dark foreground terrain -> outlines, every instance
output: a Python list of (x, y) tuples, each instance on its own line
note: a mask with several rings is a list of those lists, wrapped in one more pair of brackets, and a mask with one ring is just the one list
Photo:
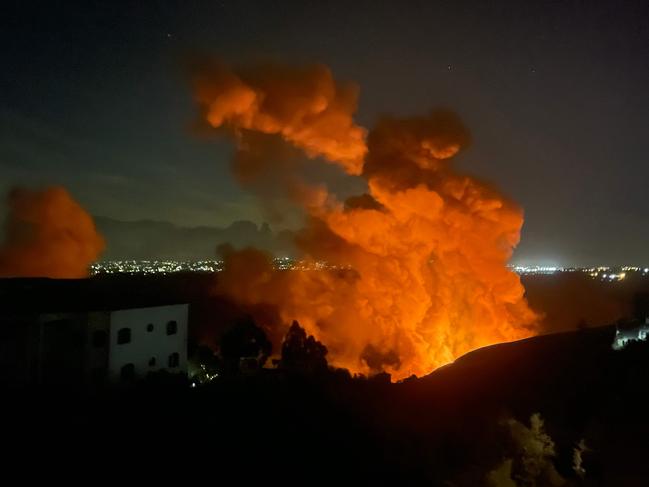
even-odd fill
[[(611, 350), (614, 326), (539, 337), (478, 350), (423, 378), (391, 384), (386, 376), (353, 379), (342, 370), (308, 374), (267, 371), (219, 378), (208, 384), (192, 388), (183, 380), (160, 376), (132, 388), (81, 392), (69, 390), (5, 390), (2, 398), (4, 467), (25, 461), (32, 466), (23, 475), (62, 475), (70, 481), (87, 468), (93, 472), (89, 480), (113, 476), (122, 481), (139, 473), (149, 480), (181, 473), (183, 483), (201, 481), (217, 485), (305, 485), (325, 483), (332, 485), (581, 485), (632, 486), (649, 485), (649, 344), (637, 342), (620, 351)], [(529, 423), (534, 412), (544, 425)]]
[(5, 347), (0, 357), (2, 465), (8, 482), (15, 468), (23, 480), (96, 482), (112, 476), (115, 482), (147, 481), (172, 480), (185, 483), (200, 481), (226, 485), (306, 485), (326, 483), (330, 485), (535, 486), (649, 486), (649, 343), (635, 342), (618, 352), (611, 349), (616, 325), (594, 327), (633, 314), (633, 296), (648, 289), (647, 279), (628, 279), (622, 283), (603, 283), (578, 275), (525, 278), (530, 304), (544, 313), (545, 332), (562, 331), (508, 344), (497, 345), (472, 352), (426, 377), (393, 383), (385, 376), (354, 378), (342, 370), (265, 370), (223, 373), (211, 382), (193, 387), (186, 378), (160, 375), (131, 387), (94, 389), (6, 387), (16, 376), (15, 343), (12, 326), (14, 313), (104, 308), (119, 303), (125, 307), (180, 302), (189, 303), (190, 355), (200, 343), (212, 346), (229, 324), (240, 318), (238, 310), (211, 295), (213, 275), (180, 275), (176, 276), (109, 276), (82, 281), (0, 280), (0, 298), (4, 308), (0, 338)]

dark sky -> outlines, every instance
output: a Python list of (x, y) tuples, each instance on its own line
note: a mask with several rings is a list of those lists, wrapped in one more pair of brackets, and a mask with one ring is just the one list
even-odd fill
[[(361, 90), (358, 122), (370, 127), (380, 114), (417, 115), (441, 104), (457, 110), (473, 133), (474, 143), (458, 162), (464, 170), (493, 182), (525, 208), (526, 222), (516, 261), (527, 263), (592, 264), (649, 264), (649, 1), (468, 2), (456, 1), (277, 1), (79, 2), (23, 2), (3, 2), (0, 8), (0, 192), (13, 185), (63, 184), (94, 214), (123, 220), (152, 219), (183, 225), (224, 225), (236, 219), (262, 219), (253, 199), (238, 189), (228, 171), (229, 143), (197, 137), (190, 129), (196, 112), (182, 67), (189, 53), (210, 53), (237, 63), (260, 59), (287, 62), (322, 62), (330, 66), (337, 78), (359, 82)], [(353, 188), (333, 178), (333, 187), (343, 193)]]

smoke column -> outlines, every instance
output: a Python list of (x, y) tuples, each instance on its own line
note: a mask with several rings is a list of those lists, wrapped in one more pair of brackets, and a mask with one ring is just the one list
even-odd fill
[[(216, 291), (252, 311), (263, 309), (256, 317), (264, 327), (287, 327), (294, 319), (328, 347), (333, 364), (364, 373), (387, 371), (396, 379), (425, 374), (475, 348), (534, 335), (538, 316), (528, 307), (520, 279), (505, 266), (518, 242), (523, 221), (523, 210), (490, 186), (453, 169), (452, 158), (470, 143), (470, 134), (458, 117), (448, 110), (436, 110), (424, 116), (402, 119), (385, 117), (369, 132), (353, 123), (357, 90), (348, 84), (336, 83), (327, 67), (262, 66), (238, 71), (210, 64), (194, 74), (194, 89), (205, 123), (232, 138), (238, 149), (232, 165), (239, 182), (261, 194), (282, 193), (304, 209), (307, 222), (295, 239), (307, 262), (327, 262), (331, 266), (320, 270), (275, 271), (261, 253), (249, 249), (239, 252), (230, 250), (225, 254), (226, 267), (217, 280)], [(322, 185), (306, 184), (295, 171), (295, 165), (278, 158), (277, 144), (291, 145), (312, 158), (320, 156), (352, 176), (361, 176), (367, 180), (368, 193), (341, 202)], [(273, 179), (274, 188), (263, 187), (268, 170), (282, 175)], [(276, 322), (269, 322), (268, 308), (275, 310)]]
[(8, 196), (7, 202), (9, 211), (5, 227), (5, 240), (0, 246), (0, 277), (28, 277), (81, 278), (87, 275), (89, 265), (99, 257), (105, 246), (103, 238), (97, 233), (92, 217), (61, 187), (49, 187), (38, 192), (20, 188), (13, 189)]
[(321, 156), (332, 162), (340, 164), (351, 174), (360, 174), (366, 149), (364, 141), (365, 130), (353, 123), (352, 116), (356, 108), (358, 90), (355, 85), (336, 83), (328, 69), (320, 65), (287, 69), (283, 67), (270, 65), (257, 69), (243, 70), (237, 73), (217, 64), (211, 64), (208, 68), (195, 74), (196, 97), (204, 110), (204, 116), (212, 127), (226, 126), (239, 131), (245, 130), (268, 134), (276, 134), (305, 152), (310, 157)]

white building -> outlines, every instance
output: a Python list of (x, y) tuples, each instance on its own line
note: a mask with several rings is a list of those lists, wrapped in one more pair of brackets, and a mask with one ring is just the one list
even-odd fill
[(171, 373), (187, 373), (188, 304), (168, 305), (115, 310), (68, 313), (41, 313), (38, 318), (39, 326), (38, 383), (54, 383), (68, 376), (72, 382), (82, 381), (90, 384), (111, 383), (129, 383), (146, 377), (148, 373), (165, 370)]
[[(111, 382), (120, 382), (143, 378), (150, 372), (165, 370), (172, 373), (187, 373), (188, 304), (183, 304), (108, 311), (108, 324), (103, 320), (89, 320), (89, 331), (100, 343), (106, 333), (109, 339), (105, 346), (106, 357), (101, 347), (95, 346), (94, 340), (90, 340), (91, 353), (89, 359), (103, 359), (103, 363), (92, 363), (96, 366), (105, 367), (106, 375)], [(99, 376), (101, 372), (93, 372)]]

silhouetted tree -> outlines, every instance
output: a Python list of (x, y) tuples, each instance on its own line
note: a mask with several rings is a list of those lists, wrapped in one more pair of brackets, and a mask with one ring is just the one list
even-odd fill
[(242, 320), (238, 321), (222, 335), (220, 345), (220, 355), (224, 363), (226, 372), (234, 373), (238, 372), (241, 359), (255, 359), (258, 367), (262, 367), (272, 351), (272, 345), (263, 330), (249, 317)]
[(296, 372), (300, 372), (313, 373), (326, 371), (328, 368), (326, 357), (328, 351), (326, 347), (312, 336), (307, 334), (297, 321), (294, 320), (283, 341), (280, 367), (285, 370)]

